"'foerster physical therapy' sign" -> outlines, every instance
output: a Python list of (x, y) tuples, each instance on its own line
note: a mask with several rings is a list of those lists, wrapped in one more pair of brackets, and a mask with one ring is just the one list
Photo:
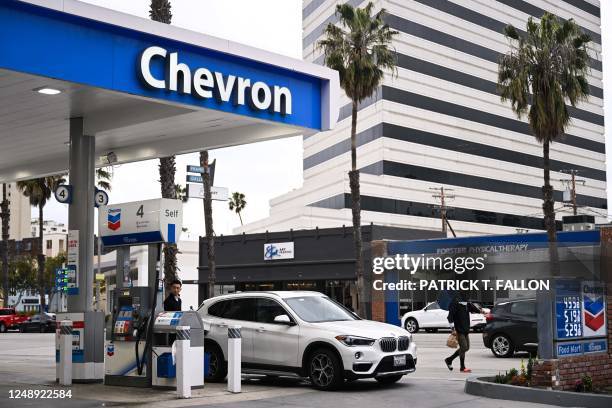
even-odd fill
[[(271, 84), (236, 75), (211, 70), (205, 67), (192, 67), (180, 61), (178, 52), (168, 52), (164, 47), (152, 46), (145, 49), (140, 56), (139, 72), (144, 83), (153, 88), (160, 89), (187, 94), (204, 99), (214, 99), (220, 103), (231, 103), (235, 105), (248, 105), (252, 110), (267, 111), (289, 116), (292, 112), (292, 95), (288, 87)], [(164, 77), (156, 76), (151, 69), (152, 62), (157, 59), (164, 61)]]

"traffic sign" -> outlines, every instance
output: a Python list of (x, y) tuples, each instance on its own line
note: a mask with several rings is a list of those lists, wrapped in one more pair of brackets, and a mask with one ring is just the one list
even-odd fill
[(94, 199), (94, 203), (96, 207), (104, 206), (108, 204), (109, 198), (108, 194), (103, 190), (96, 189)]
[[(187, 173), (192, 173), (203, 174), (206, 172), (204, 166), (187, 165)], [(211, 186), (214, 185), (214, 180), (216, 164), (216, 159), (211, 162), (208, 167), (208, 171), (210, 175)], [(201, 175), (199, 181), (189, 181), (190, 175), (187, 175), (187, 182), (202, 183)], [(199, 176), (190, 176), (197, 178)]]
[[(229, 190), (225, 187), (221, 187), (211, 186), (211, 199), (217, 201), (227, 201), (229, 196)], [(188, 198), (193, 198), (204, 199), (204, 189), (203, 185), (189, 184), (187, 186), (187, 194)]]
[(60, 185), (55, 189), (54, 193), (55, 199), (60, 203), (67, 204), (71, 204), (72, 202), (72, 189), (73, 189), (71, 185)]
[(187, 172), (190, 173), (194, 173), (203, 174), (204, 172), (204, 167), (200, 166), (187, 165)]
[(186, 181), (189, 183), (203, 183), (203, 179), (202, 176), (191, 175), (187, 175), (186, 177)]

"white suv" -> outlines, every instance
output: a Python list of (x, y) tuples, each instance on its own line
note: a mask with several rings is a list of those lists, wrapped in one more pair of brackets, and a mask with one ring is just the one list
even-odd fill
[(221, 296), (206, 300), (198, 310), (204, 321), (211, 324), (205, 339), (205, 351), (211, 353), (208, 381), (223, 381), (227, 372), (227, 334), (229, 325), (240, 325), (242, 338), (242, 372), (272, 376), (293, 376), (308, 377), (316, 388), (327, 390), (339, 387), (344, 381), (362, 378), (373, 378), (382, 383), (392, 383), (398, 381), (402, 376), (415, 370), (417, 360), (416, 347), (410, 334), (402, 328), (388, 324), (361, 319), (350, 311), (321, 293), (311, 292), (286, 291), (282, 292), (248, 292)]

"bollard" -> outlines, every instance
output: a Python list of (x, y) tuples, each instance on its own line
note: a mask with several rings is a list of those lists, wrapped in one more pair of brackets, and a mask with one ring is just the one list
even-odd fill
[(178, 398), (191, 398), (191, 385), (189, 380), (188, 359), (190, 358), (189, 354), (190, 348), (190, 326), (176, 326), (176, 339), (174, 343), (176, 346), (176, 374), (177, 394)]
[(64, 320), (60, 322), (59, 351), (60, 356), (59, 379), (59, 385), (71, 386), (72, 382), (72, 344), (73, 336), (72, 332), (73, 324), (71, 320)]
[(241, 326), (228, 326), (228, 382), (227, 380), (228, 387), (228, 391), (234, 393), (241, 393)]

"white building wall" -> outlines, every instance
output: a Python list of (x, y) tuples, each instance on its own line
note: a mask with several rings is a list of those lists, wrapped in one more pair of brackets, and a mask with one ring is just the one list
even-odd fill
[[(440, 222), (432, 208), (439, 203), (430, 189), (443, 186), (455, 196), (446, 203), (455, 209), (450, 212), (451, 224), (458, 235), (507, 233), (541, 228), (542, 148), (530, 132), (525, 119), (518, 120), (508, 104), (503, 104), (496, 93), (497, 55), (510, 49), (501, 29), (509, 23), (523, 30), (531, 12), (537, 18), (546, 10), (566, 19), (571, 17), (594, 37), (589, 52), (594, 60), (601, 61), (601, 21), (597, 12), (562, 0), (529, 0), (524, 2), (469, 0), (374, 0), (375, 10), (386, 8), (390, 26), (400, 32), (393, 44), (398, 56), (397, 73), (386, 76), (380, 90), (360, 107), (357, 128), (358, 137), (357, 164), (361, 171), (362, 222), (415, 228), (440, 229)], [(270, 217), (235, 229), (234, 233), (351, 225), (348, 171), (350, 167), (350, 100), (343, 94), (341, 119), (335, 129), (304, 138), (304, 187), (270, 200)], [(602, 88), (602, 72), (596, 61), (588, 75), (592, 96), (577, 107), (565, 136), (551, 145), (552, 182), (557, 194), (557, 218), (571, 214), (571, 209), (563, 206), (560, 197), (565, 188), (560, 180), (569, 177), (560, 170), (580, 169), (579, 177), (587, 182), (578, 186), (580, 213), (595, 215), (597, 222), (605, 222), (607, 215)], [(303, 55), (306, 60), (323, 64), (322, 50), (314, 46), (322, 37), (324, 26), (337, 21), (333, 15), (339, 0), (304, 0), (303, 5)], [(354, 6), (365, 6), (367, 0), (348, 0)]]

